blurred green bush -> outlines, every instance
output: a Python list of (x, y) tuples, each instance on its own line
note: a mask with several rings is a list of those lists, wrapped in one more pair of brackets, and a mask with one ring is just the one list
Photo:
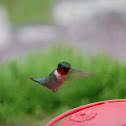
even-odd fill
[[(0, 70), (0, 122), (6, 123), (11, 122), (17, 122), (22, 120), (24, 121), (27, 119), (43, 119), (49, 114), (57, 113), (58, 110), (61, 115), (61, 113), (73, 108), (89, 103), (104, 100), (111, 99), (126, 98), (126, 64), (121, 62), (113, 61), (110, 57), (103, 55), (96, 54), (96, 55), (89, 58), (82, 56), (78, 51), (74, 51), (72, 47), (63, 46), (61, 47), (53, 47), (48, 50), (44, 52), (33, 54), (29, 54), (23, 61), (19, 60), (10, 61), (1, 65)], [(54, 93), (38, 84), (27, 78), (32, 77), (42, 77), (48, 75), (52, 70), (56, 69), (58, 62), (66, 61), (70, 63), (74, 67), (80, 69), (85, 69), (91, 71), (96, 74), (96, 77), (89, 77), (77, 79), (68, 79), (59, 89), (56, 93)]]
[(32, 22), (50, 22), (51, 20), (51, 8), (52, 6), (55, 1), (56, 0), (0, 0), (0, 5), (4, 5), (6, 8), (10, 19), (12, 23), (24, 23), (29, 22), (27, 23)]

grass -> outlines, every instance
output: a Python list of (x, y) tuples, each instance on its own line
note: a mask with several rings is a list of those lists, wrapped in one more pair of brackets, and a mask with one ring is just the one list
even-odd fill
[(54, 0), (0, 0), (0, 4), (5, 6), (7, 10), (9, 17), (12, 23), (16, 23), (37, 22), (35, 21), (44, 22), (50, 22), (51, 20), (51, 14), (50, 16), (51, 12), (51, 5), (56, 1)]
[[(98, 101), (112, 99), (126, 98), (126, 64), (112, 60), (110, 57), (103, 55), (98, 54), (89, 58), (83, 57), (80, 53), (76, 51), (71, 47), (61, 46), (63, 47), (53, 47), (46, 51), (36, 54), (30, 54), (22, 61), (13, 60), (8, 62), (1, 65), (0, 70), (0, 122), (5, 124), (6, 123), (21, 123), (32, 122), (33, 120), (37, 120), (43, 123), (47, 123), (51, 119), (56, 116), (70, 109), (86, 104)], [(59, 89), (56, 93), (52, 93), (51, 91), (32, 81), (27, 78), (32, 77), (40, 77), (48, 75), (50, 72), (56, 68), (58, 63), (63, 61), (70, 62), (72, 66), (78, 69), (85, 69), (91, 71), (96, 74), (96, 77), (89, 77), (77, 79), (76, 78), (68, 79)]]

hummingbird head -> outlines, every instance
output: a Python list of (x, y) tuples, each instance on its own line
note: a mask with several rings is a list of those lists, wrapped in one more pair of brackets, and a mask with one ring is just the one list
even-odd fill
[(57, 68), (57, 72), (62, 75), (66, 75), (69, 71), (71, 69), (81, 72), (80, 70), (70, 67), (72, 66), (67, 62), (62, 62), (60, 63), (59, 63)]

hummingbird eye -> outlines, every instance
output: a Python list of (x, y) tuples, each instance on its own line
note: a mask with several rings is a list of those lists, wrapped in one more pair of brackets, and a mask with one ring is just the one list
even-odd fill
[(63, 66), (60, 64), (57, 66), (60, 68)]

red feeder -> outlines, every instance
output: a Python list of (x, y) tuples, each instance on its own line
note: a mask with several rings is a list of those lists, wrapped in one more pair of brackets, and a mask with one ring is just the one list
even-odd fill
[[(93, 103), (78, 107), (74, 109), (68, 111), (58, 116), (45, 125), (46, 126), (52, 126), (62, 119), (65, 118), (62, 122), (56, 125), (59, 126), (126, 126), (126, 99), (120, 99), (116, 100), (112, 100), (104, 101)], [(68, 117), (66, 118), (64, 117)]]

